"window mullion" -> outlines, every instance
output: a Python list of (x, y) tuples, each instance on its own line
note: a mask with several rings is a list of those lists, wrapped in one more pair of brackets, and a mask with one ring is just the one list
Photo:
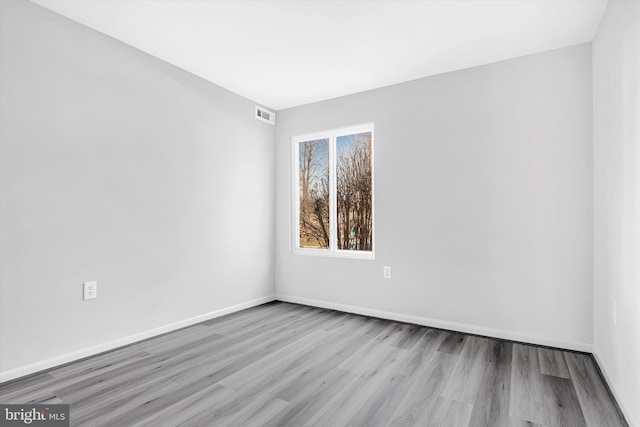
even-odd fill
[(337, 192), (336, 189), (337, 182), (336, 175), (336, 140), (335, 135), (331, 134), (329, 141), (329, 177), (330, 181), (329, 190), (330, 195), (329, 214), (330, 236), (330, 250), (334, 253), (337, 249), (336, 241), (337, 237), (337, 223), (336, 208), (337, 204), (336, 197)]

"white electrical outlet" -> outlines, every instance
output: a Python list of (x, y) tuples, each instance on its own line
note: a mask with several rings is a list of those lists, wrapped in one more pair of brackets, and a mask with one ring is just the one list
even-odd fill
[(391, 277), (391, 267), (389, 266), (384, 266), (383, 269), (383, 277), (386, 279), (390, 279)]
[(97, 298), (97, 281), (91, 281), (89, 282), (84, 282), (83, 285), (83, 300), (93, 299)]
[(611, 298), (611, 315), (612, 321), (614, 325), (617, 323), (617, 307), (616, 300), (613, 298)]

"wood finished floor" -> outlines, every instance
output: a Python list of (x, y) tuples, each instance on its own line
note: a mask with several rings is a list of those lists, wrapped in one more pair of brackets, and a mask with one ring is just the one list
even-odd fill
[(78, 426), (474, 426), (625, 426), (590, 355), (567, 352), (286, 303), (276, 302), (245, 310), (27, 378), (0, 386), (1, 403), (70, 403), (71, 425)]

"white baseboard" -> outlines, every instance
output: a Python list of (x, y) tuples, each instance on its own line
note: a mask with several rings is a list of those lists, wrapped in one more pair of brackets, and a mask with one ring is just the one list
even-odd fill
[(282, 301), (319, 307), (380, 318), (461, 332), (504, 339), (546, 346), (591, 353), (592, 349), (592, 344), (586, 343), (551, 339), (517, 333), (510, 331), (489, 328), (472, 325), (422, 317), (380, 310), (325, 301), (279, 294), (276, 294), (276, 299)]
[(217, 310), (204, 314), (125, 337), (94, 346), (86, 348), (45, 360), (6, 371), (0, 371), (0, 383), (8, 381), (78, 360), (84, 358), (108, 351), (156, 336), (218, 317), (275, 300), (274, 296), (270, 295)]
[(614, 398), (620, 409), (624, 415), (627, 422), (630, 426), (640, 426), (640, 424), (636, 424), (628, 417), (631, 413), (625, 403), (621, 395), (617, 390), (615, 384), (612, 380), (606, 369), (605, 365), (600, 358), (594, 348), (592, 354), (608, 386), (612, 393)]

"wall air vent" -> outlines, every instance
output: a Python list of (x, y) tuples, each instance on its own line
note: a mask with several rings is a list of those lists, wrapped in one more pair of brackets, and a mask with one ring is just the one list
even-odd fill
[(270, 111), (256, 105), (255, 110), (255, 117), (260, 120), (264, 121), (273, 125), (275, 125), (275, 118), (276, 114), (274, 112)]

